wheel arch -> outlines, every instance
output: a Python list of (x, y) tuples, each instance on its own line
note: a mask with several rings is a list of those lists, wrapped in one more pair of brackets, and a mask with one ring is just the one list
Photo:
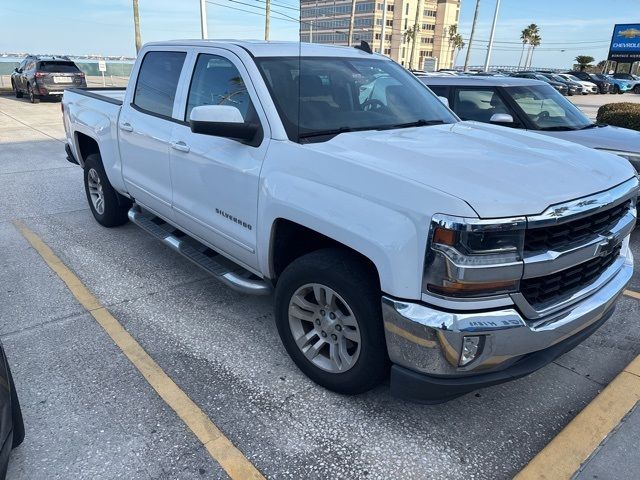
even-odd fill
[(316, 230), (312, 229), (301, 224), (285, 218), (277, 218), (273, 223), (271, 231), (271, 239), (269, 245), (269, 267), (272, 277), (274, 284), (287, 266), (297, 259), (309, 253), (323, 249), (330, 248), (342, 249), (348, 251), (358, 258), (369, 268), (376, 279), (376, 283), (380, 286), (381, 282), (380, 272), (374, 261), (366, 255), (346, 244), (325, 235)]

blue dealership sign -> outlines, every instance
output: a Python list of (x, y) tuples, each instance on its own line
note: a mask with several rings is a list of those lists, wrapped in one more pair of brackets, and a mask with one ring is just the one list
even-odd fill
[(640, 23), (636, 24), (621, 24), (615, 25), (610, 48), (608, 59), (618, 62), (625, 63), (632, 63), (640, 60)]

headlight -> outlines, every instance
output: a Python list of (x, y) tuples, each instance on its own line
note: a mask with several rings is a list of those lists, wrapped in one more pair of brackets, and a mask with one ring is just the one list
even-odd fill
[(484, 220), (435, 215), (432, 220), (423, 278), (423, 291), (445, 297), (472, 298), (503, 294), (517, 291), (522, 271), (522, 257), (526, 220), (521, 218), (498, 220)]

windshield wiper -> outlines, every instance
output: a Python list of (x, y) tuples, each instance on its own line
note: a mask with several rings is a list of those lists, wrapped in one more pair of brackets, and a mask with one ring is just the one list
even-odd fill
[(427, 126), (439, 125), (448, 123), (442, 120), (431, 120), (419, 119), (419, 120), (412, 122), (391, 125), (378, 127), (377, 130), (395, 129), (416, 127)]
[(300, 134), (299, 137), (300, 139), (307, 138), (323, 136), (334, 136), (343, 133), (355, 131), (362, 130), (372, 129), (372, 127), (362, 128), (355, 128), (343, 126), (336, 129), (329, 130), (325, 130), (309, 132)]
[(549, 126), (551, 127), (547, 127), (539, 128), (540, 131), (572, 131), (577, 129), (572, 127), (566, 126)]
[(593, 123), (580, 128), (578, 129), (580, 130), (584, 130), (598, 127), (599, 128), (607, 126), (607, 124), (599, 123)]

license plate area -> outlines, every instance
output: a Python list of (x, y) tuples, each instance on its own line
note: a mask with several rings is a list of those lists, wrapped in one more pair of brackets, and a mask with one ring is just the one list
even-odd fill
[(54, 83), (59, 84), (66, 84), (73, 83), (73, 81), (72, 77), (66, 77), (54, 76), (53, 79)]

